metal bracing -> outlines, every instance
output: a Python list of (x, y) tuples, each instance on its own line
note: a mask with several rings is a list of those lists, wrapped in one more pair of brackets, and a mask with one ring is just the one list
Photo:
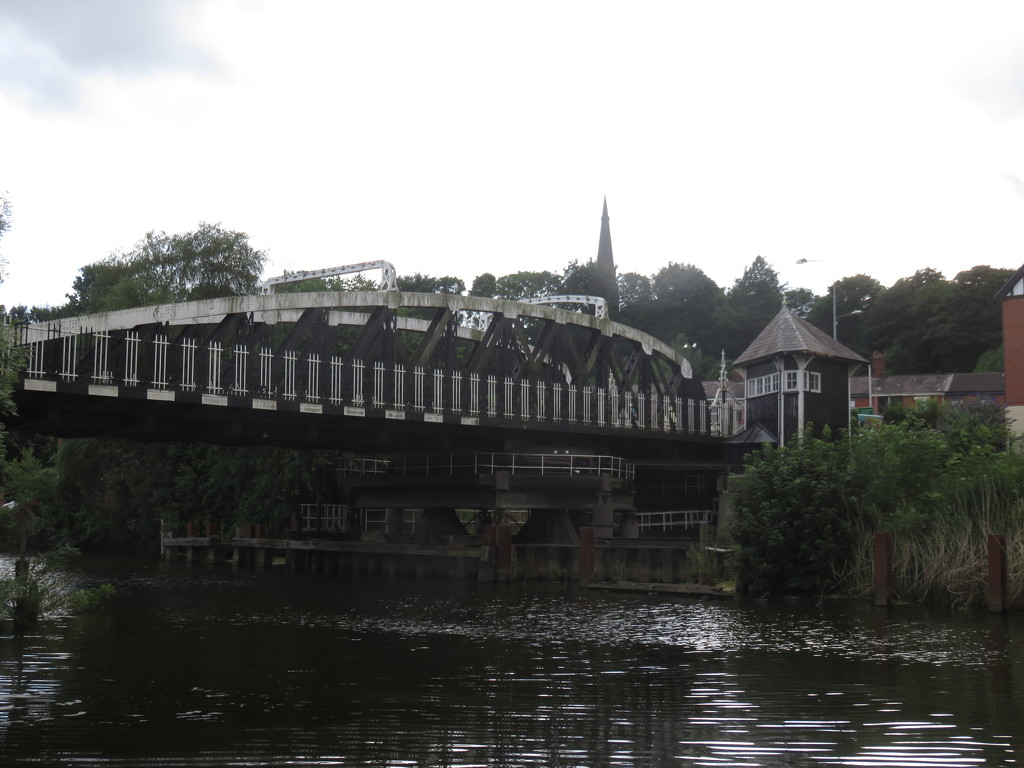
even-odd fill
[[(274, 399), (326, 407), (387, 408), (395, 418), (400, 413), (520, 422), (533, 426), (585, 424), (596, 428), (701, 433), (709, 428), (702, 386), (692, 378), (688, 363), (663, 342), (609, 320), (523, 303), (433, 294), (355, 292), (241, 297), (123, 311), (57, 321), (24, 329), (23, 341), (31, 350), (25, 378), (100, 384), (109, 387), (145, 388), (232, 397)], [(460, 326), (459, 319), (472, 315), (475, 327)]]

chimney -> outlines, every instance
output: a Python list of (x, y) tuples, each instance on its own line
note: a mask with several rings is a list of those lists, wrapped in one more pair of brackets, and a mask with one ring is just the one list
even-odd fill
[(871, 378), (876, 379), (881, 378), (884, 374), (885, 364), (884, 355), (877, 351), (873, 353), (871, 364)]

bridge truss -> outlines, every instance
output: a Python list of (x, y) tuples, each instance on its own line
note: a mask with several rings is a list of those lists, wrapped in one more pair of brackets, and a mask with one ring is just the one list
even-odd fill
[[(22, 328), (21, 341), (27, 360), (19, 388), (23, 400), (42, 406), (56, 396), (128, 399), (150, 404), (173, 403), (202, 407), (342, 418), (401, 421), (524, 430), (706, 438), (710, 429), (709, 406), (688, 362), (667, 345), (639, 331), (603, 318), (532, 304), (453, 295), (384, 291), (271, 294), (162, 305), (71, 318)], [(34, 428), (61, 435), (60, 416), (36, 411)]]

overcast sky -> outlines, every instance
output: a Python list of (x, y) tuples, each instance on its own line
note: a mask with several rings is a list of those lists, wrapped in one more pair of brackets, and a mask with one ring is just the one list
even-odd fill
[(336, 2), (304, 0), (0, 0), (0, 188), (12, 203), (12, 227), (0, 243), (6, 266), (0, 304), (62, 304), (80, 267), (130, 247), (150, 230), (185, 233), (205, 221), (243, 232), (271, 257), (267, 275), (380, 259), (392, 261), (399, 272), (462, 276), (561, 268), (597, 253), (602, 200), (607, 198), (618, 271), (651, 274), (670, 262), (693, 263), (726, 288), (761, 254), (790, 286), (823, 290), (835, 278), (864, 272), (886, 284), (930, 266), (950, 277), (979, 263), (1017, 269), (1024, 261), (1024, 2), (597, 2)]

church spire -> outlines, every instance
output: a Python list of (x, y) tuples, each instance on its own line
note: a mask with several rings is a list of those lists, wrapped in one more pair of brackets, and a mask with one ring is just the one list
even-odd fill
[(607, 200), (605, 196), (601, 224), (598, 252), (596, 262), (596, 274), (599, 284), (599, 293), (606, 299), (610, 312), (615, 312), (618, 308), (618, 295), (616, 269), (613, 257), (608, 212)]
[(610, 232), (607, 198), (605, 197), (604, 201), (597, 258), (597, 263), (602, 266), (602, 270), (610, 270), (613, 275), (615, 269), (614, 265)]

